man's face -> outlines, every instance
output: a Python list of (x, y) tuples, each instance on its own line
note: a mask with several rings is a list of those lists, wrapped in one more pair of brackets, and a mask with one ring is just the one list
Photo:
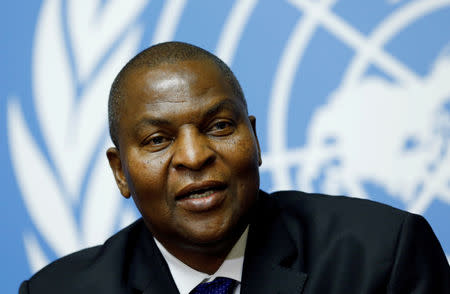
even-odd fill
[(121, 192), (126, 197), (132, 196), (147, 225), (158, 240), (167, 246), (188, 248), (218, 243), (232, 236), (232, 232), (239, 226), (256, 199), (259, 185), (258, 167), (260, 163), (260, 153), (255, 132), (254, 117), (247, 117), (243, 103), (215, 65), (208, 61), (193, 60), (166, 64), (149, 69), (143, 67), (133, 70), (124, 78), (122, 92), (125, 97), (119, 120), (119, 140), (120, 152), (113, 148), (108, 151), (108, 156)]

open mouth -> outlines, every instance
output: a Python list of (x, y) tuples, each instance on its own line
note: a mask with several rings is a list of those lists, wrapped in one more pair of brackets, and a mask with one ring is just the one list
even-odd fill
[(225, 189), (225, 185), (223, 184), (212, 184), (208, 185), (198, 185), (204, 187), (195, 187), (194, 185), (186, 187), (187, 188), (183, 189), (182, 193), (178, 193), (179, 195), (175, 198), (176, 200), (193, 199), (205, 198), (210, 196), (216, 192), (221, 191)]
[(177, 202), (177, 207), (183, 210), (188, 212), (197, 214), (211, 211), (215, 209), (220, 208), (222, 204), (227, 198), (227, 193), (224, 192), (227, 187), (226, 183), (215, 181), (204, 181), (202, 182), (195, 182), (188, 185), (183, 188), (175, 195), (175, 199)]
[(200, 198), (207, 197), (213, 194), (216, 190), (206, 190), (202, 191), (196, 191), (191, 194), (189, 194), (182, 198), (189, 199), (196, 199)]

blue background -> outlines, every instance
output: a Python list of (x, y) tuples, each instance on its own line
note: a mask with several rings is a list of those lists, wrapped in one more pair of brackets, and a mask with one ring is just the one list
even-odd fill
[[(32, 78), (32, 54), (36, 25), (42, 5), (41, 1), (18, 1), (4, 1), (0, 19), (1, 44), (0, 93), (0, 151), (2, 195), (0, 231), (3, 237), (0, 246), (2, 266), (1, 284), (3, 293), (15, 293), (20, 281), (33, 274), (24, 252), (23, 233), (28, 230), (38, 233), (25, 207), (12, 163), (8, 145), (6, 108), (8, 97), (17, 97), (34, 139), (46, 157), (50, 158), (41, 130), (33, 101)], [(242, 85), (249, 104), (249, 111), (257, 117), (257, 130), (263, 154), (269, 153), (268, 120), (270, 96), (278, 64), (283, 51), (295, 25), (305, 16), (305, 12), (286, 1), (256, 1), (256, 5), (243, 30), (231, 66)], [(298, 148), (304, 146), (307, 140), (306, 131), (316, 109), (327, 102), (330, 93), (340, 85), (342, 77), (357, 52), (339, 39), (324, 27), (319, 25), (313, 34), (295, 75), (287, 117), (288, 125), (288, 140), (286, 148)], [(419, 76), (425, 76), (439, 53), (450, 41), (450, 3), (448, 5), (413, 22), (385, 45), (384, 50), (400, 61)], [(225, 1), (191, 0), (186, 2), (173, 39), (192, 43), (214, 52), (222, 30), (235, 1)], [(344, 0), (335, 2), (331, 11), (364, 36), (368, 36), (385, 18), (412, 1), (398, 1), (393, 4), (388, 1), (369, 1)], [(433, 227), (447, 254), (450, 253), (449, 204), (435, 199), (424, 214)], [(159, 0), (151, 0), (133, 24), (143, 28), (139, 49), (145, 48), (151, 43), (157, 20), (166, 2)], [(364, 184), (365, 191), (374, 199), (404, 209), (402, 203), (377, 184), (368, 182)], [(275, 188), (271, 170), (264, 170), (261, 174), (262, 189), (271, 190)], [(372, 64), (365, 74), (378, 76), (395, 81), (390, 74)], [(75, 62), (70, 39), (66, 37), (66, 45), (72, 64)], [(57, 257), (47, 245), (43, 248), (52, 259)], [(62, 1), (62, 16), (67, 13), (66, 1)], [(298, 167), (291, 167), (292, 183)], [(318, 192), (326, 192), (317, 184), (313, 187)], [(79, 82), (78, 87), (82, 90), (86, 85)], [(64, 33), (69, 34), (68, 28), (64, 27)], [(450, 194), (450, 177), (448, 185)]]

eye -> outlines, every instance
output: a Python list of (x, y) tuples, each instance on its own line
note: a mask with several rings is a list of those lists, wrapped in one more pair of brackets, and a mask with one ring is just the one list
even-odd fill
[(154, 137), (150, 139), (149, 144), (155, 145), (159, 145), (163, 143), (164, 143), (165, 138), (161, 136), (156, 136), (158, 137)]
[(224, 121), (220, 121), (220, 122), (215, 123), (213, 127), (219, 130), (221, 130), (226, 129), (226, 128), (231, 126), (232, 125), (228, 122)]
[(215, 121), (211, 126), (208, 131), (208, 132), (210, 135), (219, 136), (225, 136), (230, 134), (234, 132), (235, 128), (234, 124), (232, 122), (224, 120), (219, 120), (221, 121)]
[(173, 140), (169, 137), (163, 135), (157, 134), (156, 134), (146, 138), (142, 143), (142, 145), (153, 149), (153, 150), (157, 151), (162, 149), (169, 145), (172, 141)]

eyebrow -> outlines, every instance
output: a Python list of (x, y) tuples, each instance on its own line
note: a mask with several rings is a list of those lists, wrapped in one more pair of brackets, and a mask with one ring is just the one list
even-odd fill
[(226, 99), (210, 108), (204, 115), (204, 117), (210, 117), (215, 115), (220, 112), (224, 110), (229, 110), (235, 114), (239, 112), (239, 107), (230, 99)]
[(168, 120), (155, 118), (145, 118), (135, 125), (134, 129), (135, 131), (139, 131), (142, 127), (151, 125), (160, 127), (163, 126), (168, 126), (171, 124)]
[[(239, 113), (239, 107), (230, 99), (226, 99), (216, 104), (209, 109), (202, 115), (203, 119), (211, 117), (219, 113), (224, 110), (229, 110), (235, 114)], [(158, 118), (149, 117), (143, 119), (134, 127), (135, 131), (139, 131), (140, 127), (151, 125), (161, 127), (165, 126), (169, 126), (172, 124), (169, 120)]]

